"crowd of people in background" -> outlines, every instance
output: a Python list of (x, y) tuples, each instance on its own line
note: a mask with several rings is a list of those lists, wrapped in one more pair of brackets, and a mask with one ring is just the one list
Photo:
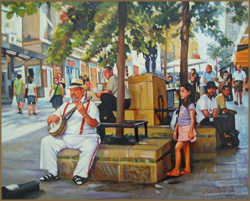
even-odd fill
[[(223, 71), (220, 71), (218, 76), (217, 77), (215, 71), (212, 70), (212, 66), (208, 64), (206, 67), (206, 71), (204, 72), (200, 75), (197, 73), (195, 68), (192, 68), (189, 75), (189, 82), (192, 86), (192, 89), (194, 93), (196, 102), (200, 97), (200, 89), (202, 85), (203, 87), (203, 94), (207, 93), (206, 88), (208, 82), (211, 81), (215, 82), (215, 83), (218, 88), (217, 90), (216, 88), (216, 94), (222, 93), (222, 89), (226, 84), (229, 88), (229, 94), (226, 98), (226, 101), (233, 101), (233, 87), (234, 89), (235, 95), (235, 99), (234, 104), (237, 105), (242, 105), (242, 93), (243, 95), (247, 89), (248, 91), (248, 85), (246, 79), (246, 74), (242, 69), (241, 65), (237, 65), (236, 70), (233, 74), (233, 75), (228, 72), (227, 70)], [(169, 73), (168, 73), (165, 80), (166, 80), (167, 88), (171, 88), (173, 87), (177, 88), (180, 84), (180, 77), (178, 73), (175, 77), (175, 78)]]

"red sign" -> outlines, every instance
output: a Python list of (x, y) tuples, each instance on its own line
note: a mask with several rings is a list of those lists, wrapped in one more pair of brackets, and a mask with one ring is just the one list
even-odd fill
[(74, 67), (75, 66), (75, 62), (71, 60), (68, 60), (68, 65)]

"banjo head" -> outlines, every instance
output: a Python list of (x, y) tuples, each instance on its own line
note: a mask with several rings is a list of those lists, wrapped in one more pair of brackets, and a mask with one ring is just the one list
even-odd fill
[(49, 126), (48, 130), (49, 132), (53, 137), (57, 137), (63, 134), (66, 128), (66, 122), (65, 118), (64, 118), (60, 116), (60, 117), (59, 121), (55, 122), (52, 122)]

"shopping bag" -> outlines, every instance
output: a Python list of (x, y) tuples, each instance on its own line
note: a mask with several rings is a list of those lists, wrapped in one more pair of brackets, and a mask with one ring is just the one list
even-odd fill
[(15, 107), (17, 107), (17, 105), (16, 96), (13, 96), (12, 105), (13, 109)]

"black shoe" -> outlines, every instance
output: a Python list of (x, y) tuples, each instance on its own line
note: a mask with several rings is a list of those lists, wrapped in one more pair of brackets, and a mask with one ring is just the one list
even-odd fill
[(235, 101), (234, 104), (237, 105), (238, 105), (238, 102)]
[(77, 175), (76, 174), (73, 178), (74, 183), (78, 185), (81, 185), (87, 182), (88, 180), (88, 178), (84, 178)]
[(242, 105), (242, 101), (241, 100), (240, 105)]
[(22, 110), (18, 107), (18, 114), (22, 114)]
[(59, 177), (58, 176), (54, 176), (54, 175), (50, 173), (41, 177), (40, 178), (39, 180), (42, 181), (46, 181), (44, 182), (51, 181), (55, 181), (59, 179)]

